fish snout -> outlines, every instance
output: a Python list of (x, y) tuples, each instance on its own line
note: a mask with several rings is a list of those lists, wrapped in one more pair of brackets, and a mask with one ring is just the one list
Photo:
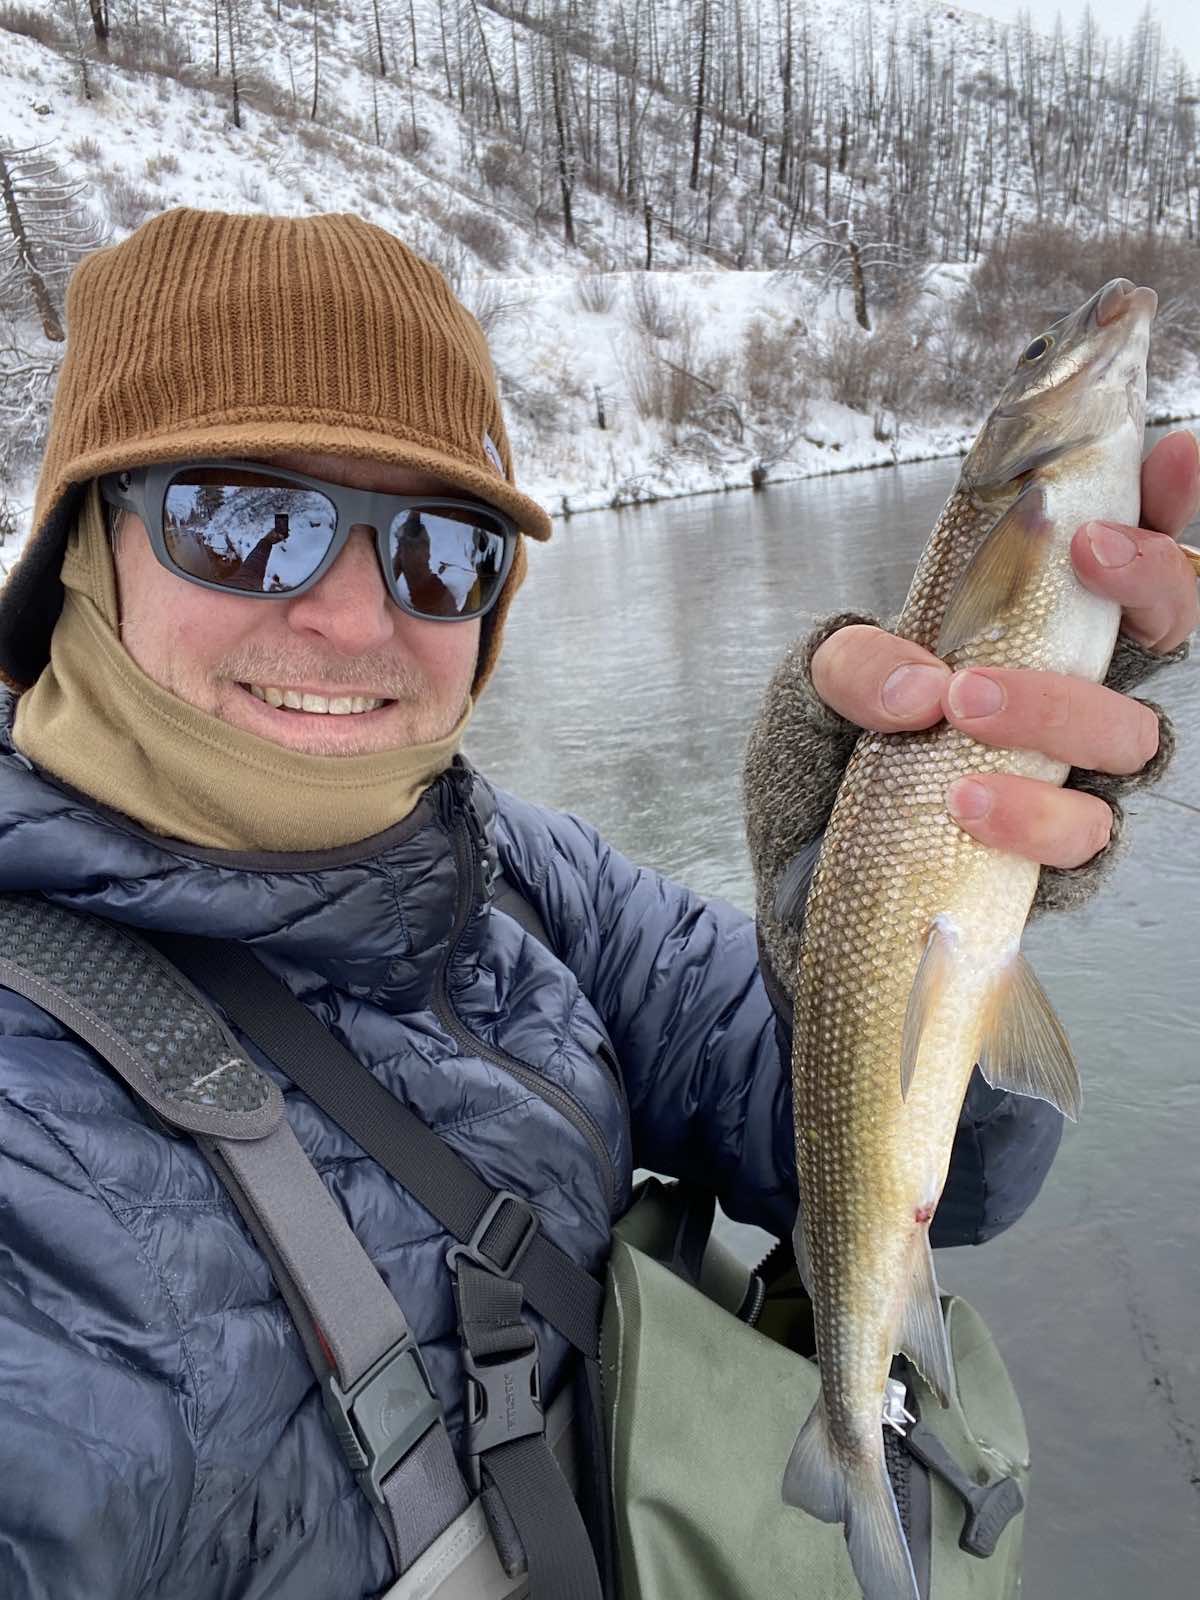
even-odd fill
[(1092, 313), (1096, 326), (1104, 328), (1116, 323), (1135, 309), (1145, 314), (1147, 321), (1152, 320), (1157, 310), (1158, 299), (1156, 291), (1146, 286), (1136, 286), (1126, 278), (1113, 279), (1099, 291), (1092, 305)]

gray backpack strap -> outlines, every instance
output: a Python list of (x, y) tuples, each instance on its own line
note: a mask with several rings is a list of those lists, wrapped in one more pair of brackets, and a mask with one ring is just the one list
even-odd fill
[(554, 948), (542, 918), (535, 907), (500, 868), (493, 880), (492, 904), (511, 917), (528, 934), (552, 953)]
[(317, 1375), (339, 1444), (384, 1529), (396, 1567), (403, 1573), (466, 1509), (470, 1500), (437, 1400), (406, 1319), (289, 1127), (279, 1086), (251, 1062), (196, 989), (156, 951), (121, 926), (59, 908), (37, 896), (0, 896), (0, 983), (31, 1000), (90, 1044), (161, 1121), (193, 1136), (229, 1192), (269, 1263)]

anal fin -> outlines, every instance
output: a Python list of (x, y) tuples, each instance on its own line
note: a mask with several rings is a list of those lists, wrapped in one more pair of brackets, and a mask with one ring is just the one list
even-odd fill
[(898, 1344), (935, 1393), (943, 1408), (949, 1405), (953, 1387), (950, 1356), (927, 1229), (922, 1228), (914, 1244), (912, 1273)]
[(1038, 980), (1024, 957), (1018, 953), (994, 990), (985, 1015), (985, 1028), (979, 1055), (980, 1071), (991, 1087), (1046, 1100), (1072, 1120), (1077, 1120), (1082, 1094), (1080, 1080), (1067, 1035)]

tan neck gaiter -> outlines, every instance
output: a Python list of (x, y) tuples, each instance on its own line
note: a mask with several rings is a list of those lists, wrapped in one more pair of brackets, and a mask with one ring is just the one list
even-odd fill
[(238, 851), (306, 852), (343, 846), (377, 834), (406, 817), (429, 784), (448, 767), (458, 749), (472, 709), (470, 702), (457, 726), (442, 741), (373, 755), (338, 757), (294, 752), (232, 727), (170, 694), (140, 670), (119, 641), (115, 573), (98, 490), (90, 486), (63, 560), (64, 608), (52, 634), (50, 662), (35, 684), (18, 700), (13, 731), (14, 746), (36, 765), (157, 834), (201, 846)]

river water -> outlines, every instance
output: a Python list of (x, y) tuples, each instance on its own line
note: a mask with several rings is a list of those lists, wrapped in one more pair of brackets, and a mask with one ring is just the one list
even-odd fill
[[(938, 1253), (942, 1289), (967, 1295), (988, 1318), (1022, 1395), (1034, 1451), (1034, 1479), (1027, 1525), (1025, 1593), (1035, 1600), (1178, 1600), (1196, 1592), (1200, 1558), (1200, 1050), (1200, 810), (1200, 713), (1200, 666), (1195, 661), (1156, 678), (1148, 691), (1174, 715), (1181, 748), (1159, 791), (1130, 801), (1131, 848), (1099, 898), (1083, 910), (1032, 925), (1024, 947), (1070, 1033), (1085, 1083), (1085, 1103), (1038, 1201), (1021, 1222), (987, 1247)], [(818, 616), (847, 608), (880, 615), (898, 610), (926, 536), (957, 475), (957, 461), (939, 461), (576, 517), (530, 554), (531, 575), (511, 615), (502, 662), (473, 722), (468, 752), (489, 776), (528, 798), (581, 813), (631, 858), (750, 910), (753, 886), (740, 820), (739, 779), (745, 736), (767, 678), (786, 645)]]

